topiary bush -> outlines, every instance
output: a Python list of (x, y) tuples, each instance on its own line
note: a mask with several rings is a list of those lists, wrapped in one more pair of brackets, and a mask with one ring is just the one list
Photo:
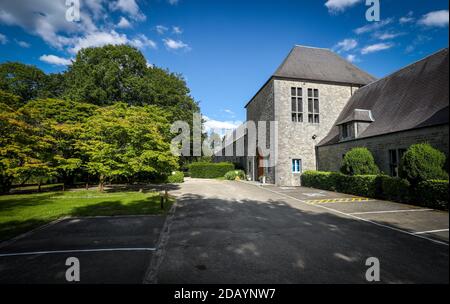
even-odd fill
[(234, 164), (225, 162), (219, 163), (212, 163), (196, 162), (198, 163), (193, 163), (189, 165), (189, 173), (192, 178), (215, 178), (224, 177), (227, 172), (234, 170)]
[(225, 179), (228, 180), (232, 181), (239, 180), (244, 180), (246, 179), (246, 175), (244, 171), (242, 170), (232, 170), (234, 171), (230, 171), (225, 174)]
[(379, 172), (379, 168), (375, 163), (374, 158), (371, 152), (366, 148), (354, 148), (345, 154), (342, 164), (341, 169), (341, 173), (348, 175), (377, 175)]
[(167, 177), (167, 183), (183, 183), (184, 181), (184, 173), (180, 171), (176, 171)]
[(423, 181), (436, 179), (439, 180), (448, 180), (448, 173), (443, 168), (446, 161), (446, 155), (428, 144), (416, 144), (411, 146), (403, 156), (400, 163), (399, 172), (400, 177), (404, 178), (414, 185), (416, 185)]
[(426, 180), (428, 181), (423, 181), (418, 184), (415, 190), (415, 196), (414, 200), (420, 205), (429, 208), (433, 208), (445, 210), (448, 210), (449, 196), (449, 180)]

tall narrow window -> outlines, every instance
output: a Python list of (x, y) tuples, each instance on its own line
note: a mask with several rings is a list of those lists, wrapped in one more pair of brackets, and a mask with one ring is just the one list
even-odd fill
[(292, 121), (295, 122), (303, 122), (303, 95), (302, 88), (291, 87), (291, 99), (292, 117)]
[(292, 172), (295, 173), (301, 173), (302, 171), (302, 160), (298, 159), (293, 159), (292, 162)]
[(319, 124), (320, 122), (320, 113), (319, 94), (319, 90), (317, 89), (308, 89), (308, 122), (311, 123)]

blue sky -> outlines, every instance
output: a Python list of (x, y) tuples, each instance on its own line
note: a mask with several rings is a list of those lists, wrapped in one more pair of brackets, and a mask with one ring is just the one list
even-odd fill
[(381, 22), (371, 24), (365, 20), (366, 5), (364, 0), (279, 0), (275, 1), (251, 0), (80, 0), (81, 15), (79, 22), (68, 22), (65, 17), (66, 9), (65, 0), (0, 0), (0, 61), (19, 61), (37, 66), (48, 73), (62, 71), (80, 48), (108, 43), (128, 43), (141, 49), (149, 63), (183, 74), (194, 98), (199, 101), (203, 114), (208, 117), (210, 126), (221, 127), (232, 126), (245, 119), (244, 106), (276, 69), (295, 44), (331, 48), (375, 76), (381, 77), (438, 50), (448, 46), (448, 0), (381, 0)]

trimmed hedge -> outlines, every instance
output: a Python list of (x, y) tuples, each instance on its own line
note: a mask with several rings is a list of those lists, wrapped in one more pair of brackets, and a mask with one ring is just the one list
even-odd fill
[(214, 163), (196, 162), (198, 163), (193, 163), (189, 165), (189, 173), (192, 178), (215, 178), (224, 177), (226, 173), (235, 169), (234, 164), (225, 162), (219, 163)]
[(331, 191), (335, 191), (353, 195), (413, 204), (432, 208), (448, 210), (449, 192), (449, 182), (441, 180), (430, 180), (419, 183), (416, 188), (405, 179), (398, 178), (382, 175), (369, 175), (349, 176), (333, 172), (328, 172), (306, 171), (301, 178), (302, 186)]
[(418, 204), (425, 207), (439, 209), (448, 210), (449, 192), (449, 181), (439, 180), (428, 180), (419, 183), (416, 189), (415, 194), (415, 198)]
[(228, 180), (232, 181), (239, 180), (245, 180), (246, 176), (245, 172), (242, 170), (232, 170), (234, 171), (230, 171), (225, 174), (225, 179)]
[(180, 171), (176, 171), (172, 173), (174, 174), (168, 176), (167, 179), (167, 183), (183, 183), (184, 181), (184, 173)]

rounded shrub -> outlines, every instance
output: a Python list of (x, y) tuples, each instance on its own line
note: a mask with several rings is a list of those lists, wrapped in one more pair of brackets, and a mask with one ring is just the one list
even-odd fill
[(184, 173), (180, 171), (176, 171), (167, 177), (167, 183), (183, 183), (184, 181)]
[(225, 174), (225, 179), (228, 180), (232, 181), (239, 180), (245, 180), (246, 176), (245, 172), (241, 170), (232, 170), (234, 171), (230, 171)]
[(354, 148), (345, 154), (342, 164), (341, 169), (341, 173), (348, 175), (375, 175), (379, 174), (379, 169), (374, 160), (372, 153), (366, 148)]
[(415, 185), (423, 181), (430, 180), (448, 180), (448, 173), (443, 168), (446, 161), (446, 155), (428, 144), (416, 144), (411, 146), (403, 156), (400, 163), (399, 172), (400, 177), (405, 178)]

